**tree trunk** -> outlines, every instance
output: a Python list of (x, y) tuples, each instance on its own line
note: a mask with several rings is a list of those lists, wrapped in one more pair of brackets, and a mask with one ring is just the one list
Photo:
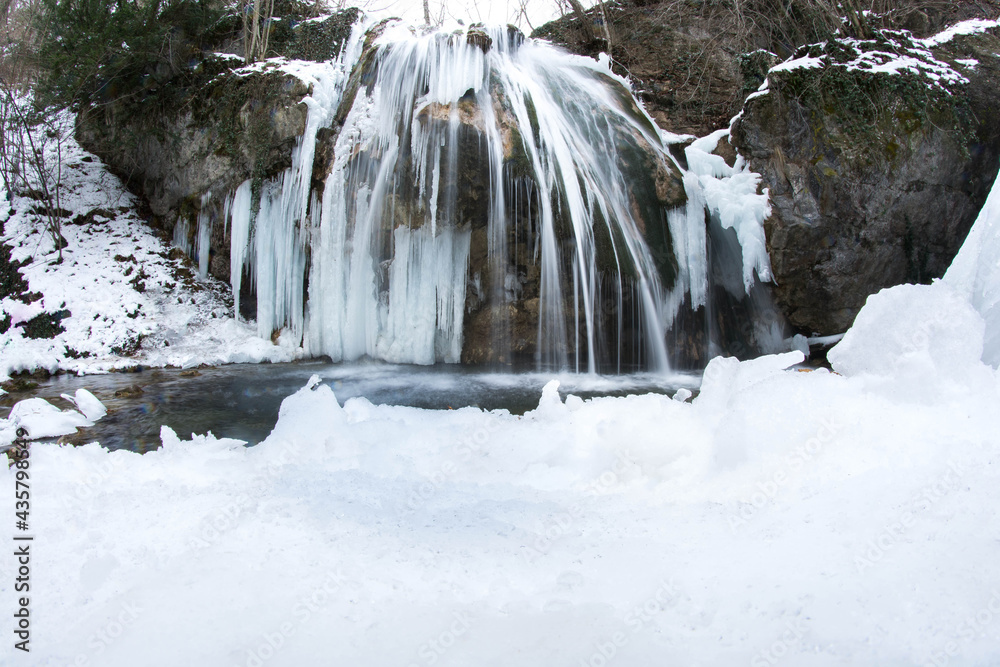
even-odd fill
[(592, 22), (585, 12), (580, 0), (567, 0), (580, 24), (586, 41), (590, 42), (596, 40), (597, 36), (593, 28)]
[(846, 13), (849, 25), (854, 34), (852, 36), (858, 39), (873, 39), (873, 33), (869, 24), (865, 16), (858, 9), (856, 0), (842, 0), (842, 9)]

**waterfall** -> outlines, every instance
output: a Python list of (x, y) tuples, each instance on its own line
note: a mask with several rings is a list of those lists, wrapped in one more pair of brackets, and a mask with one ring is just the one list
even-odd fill
[[(654, 124), (607, 62), (574, 56), (506, 27), (420, 33), (396, 21), (358, 24), (337, 60), (326, 63), (281, 62), (280, 66), (310, 84), (307, 124), (286, 171), (256, 184), (247, 181), (225, 197), (223, 215), (229, 227), (231, 280), (238, 315), (245, 272), (257, 297), (257, 332), (263, 337), (285, 328), (301, 341), (307, 353), (339, 361), (370, 357), (397, 362), (534, 363), (537, 367), (592, 372), (620, 372), (641, 368), (662, 372), (670, 367), (667, 333), (681, 308), (703, 308), (711, 298), (705, 210), (735, 230), (743, 247), (745, 290), (768, 276), (759, 209), (750, 221), (725, 208), (735, 185), (748, 197), (751, 178), (738, 169), (714, 175), (709, 146), (694, 147), (691, 171), (681, 170)], [(205, 271), (211, 221), (199, 219), (195, 250)], [(317, 135), (332, 127), (332, 150), (317, 151)]]

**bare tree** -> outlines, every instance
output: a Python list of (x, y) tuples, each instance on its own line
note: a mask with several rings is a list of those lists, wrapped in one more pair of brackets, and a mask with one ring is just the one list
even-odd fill
[(610, 51), (612, 43), (608, 19), (605, 6), (603, 1), (597, 3), (602, 16), (601, 27), (603, 32), (599, 37), (595, 30), (593, 20), (589, 18), (580, 0), (567, 0), (574, 14), (579, 21), (588, 41), (596, 41), (602, 38), (606, 44), (606, 50)]
[(274, 14), (274, 0), (248, 0), (243, 12), (243, 31), (245, 55), (245, 60), (247, 64), (266, 57), (270, 32), (271, 20)]
[[(40, 205), (36, 211), (45, 221), (44, 225), (58, 252), (58, 263), (62, 263), (62, 252), (65, 242), (61, 234), (62, 214), (61, 204), (62, 148), (63, 136), (53, 117), (34, 110), (28, 98), (17, 94), (9, 84), (0, 81), (0, 173), (5, 181), (9, 196), (19, 194), (27, 196), (38, 201)], [(54, 161), (46, 160), (46, 152), (55, 151)]]

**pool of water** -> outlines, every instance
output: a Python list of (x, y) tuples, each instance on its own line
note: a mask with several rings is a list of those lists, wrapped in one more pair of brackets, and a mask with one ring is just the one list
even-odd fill
[(347, 365), (312, 361), (286, 364), (240, 364), (198, 369), (196, 373), (174, 369), (149, 369), (141, 372), (83, 376), (61, 375), (38, 381), (37, 389), (2, 397), (0, 417), (6, 417), (15, 401), (32, 396), (41, 397), (62, 408), (72, 407), (59, 394), (73, 394), (80, 386), (88, 389), (106, 405), (110, 413), (92, 427), (62, 439), (66, 442), (78, 443), (97, 441), (107, 448), (143, 452), (158, 448), (161, 425), (167, 425), (185, 439), (198, 432), (239, 439), (253, 446), (267, 437), (276, 422), (281, 400), (303, 387), (314, 373), (332, 388), (341, 404), (351, 397), (364, 397), (376, 404), (390, 404), (436, 409), (476, 406), (487, 410), (504, 409), (517, 414), (536, 408), (544, 384), (554, 378), (560, 380), (560, 393), (564, 396), (571, 393), (584, 398), (654, 392), (672, 393), (681, 387), (696, 388), (701, 376), (679, 374), (668, 376), (644, 374), (613, 376), (537, 373), (487, 373), (459, 366), (426, 366), (394, 365), (376, 362)]

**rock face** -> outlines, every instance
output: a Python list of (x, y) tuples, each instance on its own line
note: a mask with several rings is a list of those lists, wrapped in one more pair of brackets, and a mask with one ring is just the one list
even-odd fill
[[(960, 246), (998, 171), (997, 38), (992, 33), (960, 37), (934, 50), (935, 56), (969, 79), (969, 84), (954, 86), (955, 95), (926, 96), (926, 85), (905, 76), (833, 73), (831, 67), (770, 74), (771, 90), (766, 96), (752, 96), (771, 67), (794, 53), (798, 44), (823, 41), (822, 35), (789, 32), (778, 15), (743, 16), (754, 20), (740, 24), (730, 5), (699, 0), (680, 2), (624, 2), (606, 6), (612, 37), (611, 54), (618, 71), (631, 77), (640, 98), (660, 127), (673, 132), (703, 135), (728, 124), (752, 95), (733, 131), (735, 145), (768, 187), (774, 212), (766, 227), (778, 304), (792, 325), (805, 334), (844, 332), (869, 294), (901, 282), (927, 282), (942, 275)], [(959, 1), (899, 9), (883, 19), (871, 17), (875, 28), (904, 28), (923, 38), (955, 22), (976, 17), (996, 18), (998, 3)], [(569, 16), (535, 30), (533, 36), (548, 39), (576, 52), (597, 56), (574, 17)], [(958, 60), (979, 61), (973, 69)], [(589, 16), (600, 21), (596, 7)]]
[[(83, 147), (101, 157), (133, 190), (146, 198), (155, 221), (169, 234), (179, 218), (193, 222), (200, 212), (216, 220), (222, 220), (222, 196), (249, 178), (260, 180), (279, 173), (290, 165), (292, 147), (305, 128), (307, 109), (300, 101), (311, 91), (298, 77), (266, 67), (240, 72), (243, 62), (235, 53), (243, 52), (237, 32), (215, 45), (207, 45), (192, 67), (184, 68), (141, 91), (80, 110), (77, 120), (77, 139)], [(350, 8), (321, 21), (302, 22), (293, 28), (292, 16), (277, 22), (272, 41), (276, 55), (321, 61), (334, 56), (347, 37), (359, 11)], [(222, 279), (229, 279), (229, 239), (225, 225), (214, 223), (209, 273)], [(222, 54), (208, 52), (208, 48), (217, 48)]]
[(233, 76), (211, 83), (183, 98), (177, 108), (154, 116), (122, 103), (98, 109), (88, 108), (78, 116), (77, 136), (84, 146), (124, 173), (129, 186), (144, 194), (154, 215), (166, 219), (170, 213), (182, 214), (187, 199), (206, 192), (228, 190), (257, 172), (269, 176), (287, 167), (292, 146), (305, 127), (306, 107), (298, 102), (308, 93), (307, 87), (296, 77), (279, 72), (262, 72), (243, 77)]
[[(587, 14), (595, 25), (608, 18), (612, 46), (592, 40), (592, 31), (583, 30), (573, 14), (539, 27), (531, 36), (551, 41), (575, 53), (597, 57), (599, 50), (610, 51), (616, 72), (631, 79), (640, 99), (659, 126), (674, 133), (702, 136), (727, 125), (742, 107), (745, 97), (759, 87), (769, 67), (789, 56), (799, 45), (823, 41), (827, 36), (815, 29), (821, 22), (808, 15), (810, 2), (722, 2), (718, 0), (626, 0), (605, 3), (605, 12), (595, 5)], [(905, 28), (922, 37), (938, 32), (946, 25), (973, 17), (995, 18), (1000, 12), (998, 0), (951, 0), (937, 3), (902, 3), (885, 19), (871, 18), (875, 27)]]
[[(774, 277), (776, 298), (792, 325), (808, 335), (845, 332), (869, 295), (898, 283), (926, 283), (943, 275), (971, 227), (995, 177), (1000, 156), (1000, 112), (995, 101), (1000, 93), (1000, 41), (994, 32), (958, 38), (933, 52), (936, 58), (969, 79), (944, 88), (931, 86), (925, 76), (907, 73), (877, 75), (849, 68), (852, 55), (829, 52), (802, 54), (825, 60), (827, 66), (771, 72), (769, 92), (750, 98), (732, 132), (736, 146), (769, 189), (773, 213), (765, 225)], [(873, 50), (905, 52), (904, 36), (895, 44), (872, 45)]]

